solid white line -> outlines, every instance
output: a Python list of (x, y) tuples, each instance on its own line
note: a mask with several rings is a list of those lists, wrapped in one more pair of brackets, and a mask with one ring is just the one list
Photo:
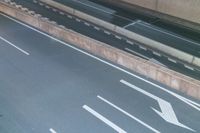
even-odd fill
[(54, 129), (50, 128), (49, 131), (52, 133), (57, 133)]
[(110, 63), (97, 57), (82, 50), (77, 48), (74, 46), (68, 44), (63, 41), (60, 40), (36, 29), (30, 26), (19, 21), (8, 16), (1, 13), (0, 14), (7, 18), (26, 27), (43, 35), (56, 41), (73, 49), (90, 57), (99, 61), (112, 67), (129, 75), (136, 78), (149, 84), (166, 92), (172, 95), (177, 98), (183, 102), (196, 109), (199, 111), (200, 111), (200, 108), (197, 107), (195, 106), (199, 106), (200, 107), (200, 103), (199, 105), (198, 103), (191, 100), (180, 95), (156, 84), (143, 78), (132, 73), (120, 67)]
[(83, 109), (84, 109), (89, 112), (97, 118), (112, 128), (119, 133), (128, 133), (122, 129), (112, 122), (97, 112), (86, 105), (83, 105)]
[(139, 24), (154, 30), (161, 32), (161, 33), (165, 33), (166, 34), (180, 39), (186, 41), (190, 43), (192, 43), (196, 45), (200, 46), (200, 44), (187, 39), (173, 34), (160, 30), (152, 27), (146, 24), (141, 23), (137, 23)]
[(156, 133), (160, 133), (161, 132), (157, 130), (152, 127), (139, 119), (127, 112), (122, 109), (114, 104), (110, 102), (104, 98), (100, 96), (97, 96), (98, 98), (111, 106), (124, 114), (129, 117), (133, 119), (147, 128), (151, 130)]
[(0, 36), (0, 39), (12, 46), (17, 49), (23, 53), (27, 55), (31, 55), (29, 53), (20, 48), (9, 41)]
[(146, 58), (144, 59), (149, 60), (152, 59), (139, 53), (132, 50), (128, 48), (125, 48), (125, 50), (126, 50), (141, 57)]
[(125, 17), (114, 14), (103, 10), (94, 6), (89, 5), (82, 2), (78, 0), (73, 0), (73, 1), (81, 4), (87, 6), (98, 10), (111, 15), (124, 19), (129, 21), (131, 22), (134, 21), (130, 19)]

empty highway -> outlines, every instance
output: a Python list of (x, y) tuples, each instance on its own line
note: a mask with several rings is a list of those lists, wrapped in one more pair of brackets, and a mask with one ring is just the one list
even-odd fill
[(200, 101), (193, 99), (175, 91), (163, 85), (129, 71), (125, 69), (77, 48), (70, 44), (61, 41), (5, 15), (1, 14), (0, 17), (0, 107), (0, 132), (3, 133), (94, 133), (143, 133), (187, 133), (200, 132), (199, 121), (200, 123)]
[(21, 4), (22, 6), (27, 8), (40, 14), (45, 17), (49, 18), (51, 20), (56, 22), (60, 25), (62, 25), (69, 29), (71, 29), (77, 32), (105, 43), (130, 53), (143, 58), (150, 61), (164, 65), (164, 66), (179, 72), (197, 79), (200, 79), (200, 70), (196, 68), (191, 68), (190, 66), (186, 65), (181, 62), (177, 61), (172, 58), (152, 50), (145, 47), (142, 47), (133, 41), (111, 32), (107, 30), (97, 26), (79, 18), (77, 18), (71, 15), (61, 12), (57, 9), (56, 10), (51, 8), (50, 7), (38, 2), (33, 2), (33, 0), (15, 0), (16, 4)]
[[(94, 1), (86, 0), (56, 0), (56, 1), (86, 13), (101, 19), (103, 20), (127, 29), (143, 36), (147, 37), (167, 45), (181, 50), (196, 56), (200, 58), (200, 43), (199, 34), (191, 31), (189, 29), (179, 28), (177, 27), (179, 26), (173, 26), (169, 24), (163, 23), (157, 18), (150, 16), (138, 14), (136, 13), (124, 12), (119, 9), (117, 10), (105, 5), (101, 5)], [(186, 32), (188, 34), (183, 34)]]

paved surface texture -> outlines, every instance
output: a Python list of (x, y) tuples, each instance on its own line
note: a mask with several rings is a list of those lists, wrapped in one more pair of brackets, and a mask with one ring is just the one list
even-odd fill
[(29, 9), (41, 14), (42, 16), (47, 17), (51, 20), (56, 21), (59, 25), (63, 25), (68, 28), (87, 36), (108, 44), (125, 51), (130, 53), (141, 57), (154, 62), (163, 64), (164, 65), (169, 68), (197, 79), (200, 79), (200, 70), (196, 69), (193, 69), (186, 67), (183, 64), (173, 60), (169, 59), (171, 57), (165, 57), (167, 56), (161, 54), (160, 57), (151, 50), (140, 47), (136, 44), (130, 44), (128, 40), (120, 36), (116, 35), (111, 32), (91, 24), (82, 20), (76, 18), (67, 14), (63, 15), (60, 14), (59, 11), (56, 11), (50, 8), (46, 8), (43, 4), (42, 7), (39, 3), (35, 3), (31, 0), (16, 0), (14, 1), (18, 3)]
[[(189, 32), (190, 31), (185, 29), (185, 30), (178, 28), (172, 29), (175, 28), (168, 24), (164, 24), (165, 26), (166, 27), (162, 27), (162, 22), (156, 18), (151, 17), (142, 15), (141, 14), (137, 14), (120, 11), (120, 9), (114, 9), (102, 6), (99, 6), (99, 4), (95, 2), (92, 2), (88, 0), (55, 0), (57, 1), (67, 5), (73, 8), (81, 11), (106, 21), (122, 27), (131, 25), (130, 26), (129, 28), (127, 27), (129, 30), (157, 41), (170, 46), (181, 50), (194, 55), (198, 57), (200, 57), (200, 41), (197, 33)], [(135, 23), (139, 20), (142, 20), (149, 23)], [(181, 34), (183, 31), (183, 33), (187, 32), (187, 34), (185, 35)], [(152, 27), (151, 25), (149, 26), (150, 23), (152, 23)], [(190, 39), (195, 39), (195, 41), (194, 41)], [(179, 31), (177, 36), (177, 31)], [(191, 36), (189, 35), (192, 34)]]
[(133, 133), (150, 133), (154, 132), (171, 133), (185, 133), (200, 132), (199, 122), (200, 118), (199, 112), (200, 110), (200, 101), (189, 98), (171, 89), (127, 71), (110, 63), (76, 48), (66, 43), (60, 42), (39, 33), (39, 31), (33, 30), (28, 27), (15, 22), (7, 17), (1, 15), (0, 18), (0, 95), (0, 132), (3, 133), (92, 133), (113, 133), (118, 132), (123, 133), (128, 132)]
[[(72, 0), (75, 1), (84, 1), (84, 3), (88, 1), (90, 1), (96, 4), (99, 4), (115, 11), (115, 15), (122, 16), (123, 16), (132, 20), (137, 20), (139, 19), (146, 22), (159, 27), (172, 32), (185, 37), (195, 41), (200, 42), (199, 33), (194, 31), (187, 28), (181, 27), (176, 26), (178, 25), (174, 25), (170, 23), (168, 23), (160, 19), (153, 17), (146, 16), (142, 14), (140, 14), (136, 12), (130, 12), (121, 8), (122, 7), (118, 7), (111, 5), (107, 4), (101, 0)], [(66, 0), (55, 0), (58, 1), (62, 1), (64, 2)]]

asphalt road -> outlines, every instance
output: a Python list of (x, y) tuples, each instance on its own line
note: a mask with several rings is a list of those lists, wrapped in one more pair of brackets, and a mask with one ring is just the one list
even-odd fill
[(200, 132), (199, 122), (200, 118), (199, 112), (200, 110), (200, 101), (188, 97), (162, 85), (145, 78), (109, 62), (81, 50), (71, 45), (52, 38), (46, 34), (21, 23), (6, 16), (0, 15), (0, 98), (0, 132), (3, 133), (92, 133), (107, 133), (116, 132), (123, 133), (128, 132), (133, 133), (149, 133), (153, 132), (172, 133), (183, 133)]
[(173, 33), (157, 27), (148, 23), (146, 23), (142, 21), (137, 21), (137, 20), (131, 24), (126, 26), (125, 28), (129, 30), (139, 34), (148, 38), (150, 38), (157, 41), (179, 50), (184, 51), (187, 53), (188, 53), (197, 57), (200, 57), (200, 43), (195, 42), (191, 40), (185, 38), (179, 35), (177, 35)]
[(115, 47), (123, 50), (130, 53), (141, 57), (154, 62), (161, 64), (174, 70), (197, 79), (200, 79), (200, 70), (191, 68), (184, 65), (183, 64), (173, 60), (171, 58), (161, 54), (160, 55), (154, 52), (153, 51), (143, 47), (141, 47), (135, 43), (111, 32), (94, 25), (82, 20), (76, 18), (70, 15), (64, 14), (66, 15), (61, 15), (59, 11), (58, 10), (54, 10), (44, 5), (41, 5), (37, 3), (35, 3), (31, 0), (15, 0), (16, 3), (21, 5), (40, 14), (45, 17), (47, 17), (51, 20), (56, 21), (59, 25), (63, 25), (68, 28), (87, 36), (108, 44)]
[[(200, 40), (199, 38), (200, 34), (196, 33), (196, 34), (191, 31), (185, 29), (172, 26), (168, 24), (164, 24), (165, 26), (164, 28), (162, 22), (156, 18), (139, 14), (127, 12), (127, 13), (124, 12), (119, 9), (108, 8), (106, 5), (103, 6), (99, 4), (94, 1), (92, 2), (89, 0), (56, 0), (56, 1), (86, 13), (111, 23), (122, 27), (126, 27), (129, 30), (157, 41), (167, 45), (186, 52), (196, 56), (200, 58)], [(148, 23), (135, 23), (139, 20), (141, 20)], [(188, 33), (185, 35), (181, 33), (186, 33), (184, 32)], [(176, 31), (181, 31), (179, 32)]]
[[(80, 0), (78, 1), (83, 1), (85, 2), (90, 1), (94, 3), (96, 4), (94, 5), (100, 5), (106, 7), (111, 10), (114, 10), (115, 12), (115, 14), (113, 15), (122, 16), (129, 19), (134, 20), (134, 21), (139, 19), (140, 20), (144, 21), (148, 23), (158, 27), (159, 28), (163, 28), (161, 29), (166, 30), (182, 36), (189, 39), (193, 40), (197, 42), (200, 42), (199, 33), (200, 32), (196, 32), (191, 29), (184, 27), (176, 25), (173, 24), (160, 19), (156, 18), (152, 16), (141, 14), (137, 12), (130, 11), (121, 7), (122, 6), (114, 6), (106, 3), (101, 0)], [(62, 0), (58, 0), (61, 1), (63, 1)], [(64, 1), (66, 0), (63, 0)]]

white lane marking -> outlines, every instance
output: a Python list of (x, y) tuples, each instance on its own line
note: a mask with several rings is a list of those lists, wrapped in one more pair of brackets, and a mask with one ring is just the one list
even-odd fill
[(196, 132), (196, 131), (179, 122), (179, 120), (178, 120), (174, 111), (170, 103), (150, 93), (130, 83), (122, 79), (123, 80), (120, 80), (121, 83), (141, 93), (157, 101), (160, 107), (161, 111), (161, 112), (157, 110), (154, 108), (152, 108), (155, 112), (167, 122), (183, 128), (187, 129), (191, 131)]
[(185, 41), (191, 43), (195, 44), (196, 45), (200, 46), (200, 44), (195, 42), (182, 37), (169, 33), (158, 29), (152, 27), (152, 26), (145, 24), (141, 23), (137, 23), (139, 24), (149, 28), (155, 30), (159, 32), (164, 33), (168, 35), (172, 36)]
[(153, 51), (153, 54), (158, 56), (161, 57), (161, 54), (157, 52)]
[(97, 112), (91, 108), (86, 105), (83, 105), (83, 107), (81, 107), (90, 113), (103, 122), (112, 128), (119, 133), (128, 133), (122, 129), (112, 122)]
[(122, 109), (114, 104), (110, 102), (104, 98), (100, 96), (97, 96), (98, 98), (111, 106), (124, 114), (129, 117), (141, 124), (147, 128), (151, 130), (155, 133), (159, 133), (161, 132), (157, 130), (152, 127), (139, 119), (127, 112)]
[(38, 3), (38, 1), (37, 0), (33, 0), (34, 3)]
[(132, 22), (133, 20), (125, 17), (114, 14), (101, 9), (94, 6), (89, 5), (82, 2), (78, 0), (72, 0), (74, 1), (82, 4), (83, 5), (93, 8), (108, 14), (121, 18), (129, 21)]
[(104, 30), (104, 33), (108, 35), (110, 35), (112, 34), (108, 31)]
[(81, 22), (81, 20), (77, 18), (75, 19), (77, 22)]
[(135, 44), (131, 41), (129, 40), (128, 40), (126, 40), (127, 43), (133, 45)]
[(43, 3), (39, 3), (40, 7), (41, 6), (45, 5)]
[(142, 21), (140, 20), (135, 20), (137, 21), (133, 21), (133, 22), (129, 24), (124, 26), (123, 28), (125, 28), (125, 29), (129, 27), (130, 26), (132, 26)]
[(58, 133), (52, 128), (51, 128), (48, 130), (52, 133)]
[(141, 57), (146, 58), (144, 59), (149, 60), (152, 59), (139, 53), (132, 50), (128, 48), (125, 48), (125, 50), (126, 50)]
[(9, 41), (0, 36), (0, 39), (12, 46), (17, 49), (23, 53), (27, 55), (31, 55), (29, 53), (15, 45)]
[(90, 26), (90, 24), (86, 22), (83, 23), (87, 26)]
[(71, 15), (67, 15), (67, 17), (72, 19), (72, 16)]
[(61, 15), (64, 15), (64, 12), (59, 11), (60, 16)]
[(53, 8), (52, 10), (55, 12), (57, 12), (57, 9)]
[(146, 52), (147, 48), (146, 47), (139, 45), (139, 48), (145, 50)]
[(46, 5), (45, 4), (45, 8), (50, 9), (50, 7)]
[(187, 65), (184, 65), (184, 67), (193, 71), (194, 71), (194, 68), (191, 67)]
[(177, 61), (173, 59), (169, 58), (168, 59), (168, 60), (174, 63), (177, 63)]
[(167, 68), (167, 66), (157, 60), (153, 58), (149, 59), (151, 60), (148, 60), (152, 62), (160, 65)]
[(99, 30), (100, 30), (100, 28), (95, 26), (94, 29)]
[(119, 37), (121, 36), (115, 35), (115, 39), (116, 38), (120, 40), (123, 38)]
[(3, 16), (10, 19), (11, 20), (28, 28), (39, 33), (60, 43), (75, 50), (88, 56), (99, 61), (112, 67), (129, 75), (138, 79), (147, 83), (168, 93), (172, 95), (177, 98), (183, 102), (187, 104), (193, 108), (199, 111), (200, 111), (200, 104), (199, 104), (196, 102), (184, 97), (169, 90), (154, 83), (145, 79), (130, 72), (120, 67), (110, 63), (104, 60), (100, 59), (100, 58), (86, 52), (82, 50), (77, 48), (74, 46), (68, 44), (63, 41), (60, 40), (36, 29), (26, 24), (19, 21), (8, 16), (4, 14), (0, 13)]

